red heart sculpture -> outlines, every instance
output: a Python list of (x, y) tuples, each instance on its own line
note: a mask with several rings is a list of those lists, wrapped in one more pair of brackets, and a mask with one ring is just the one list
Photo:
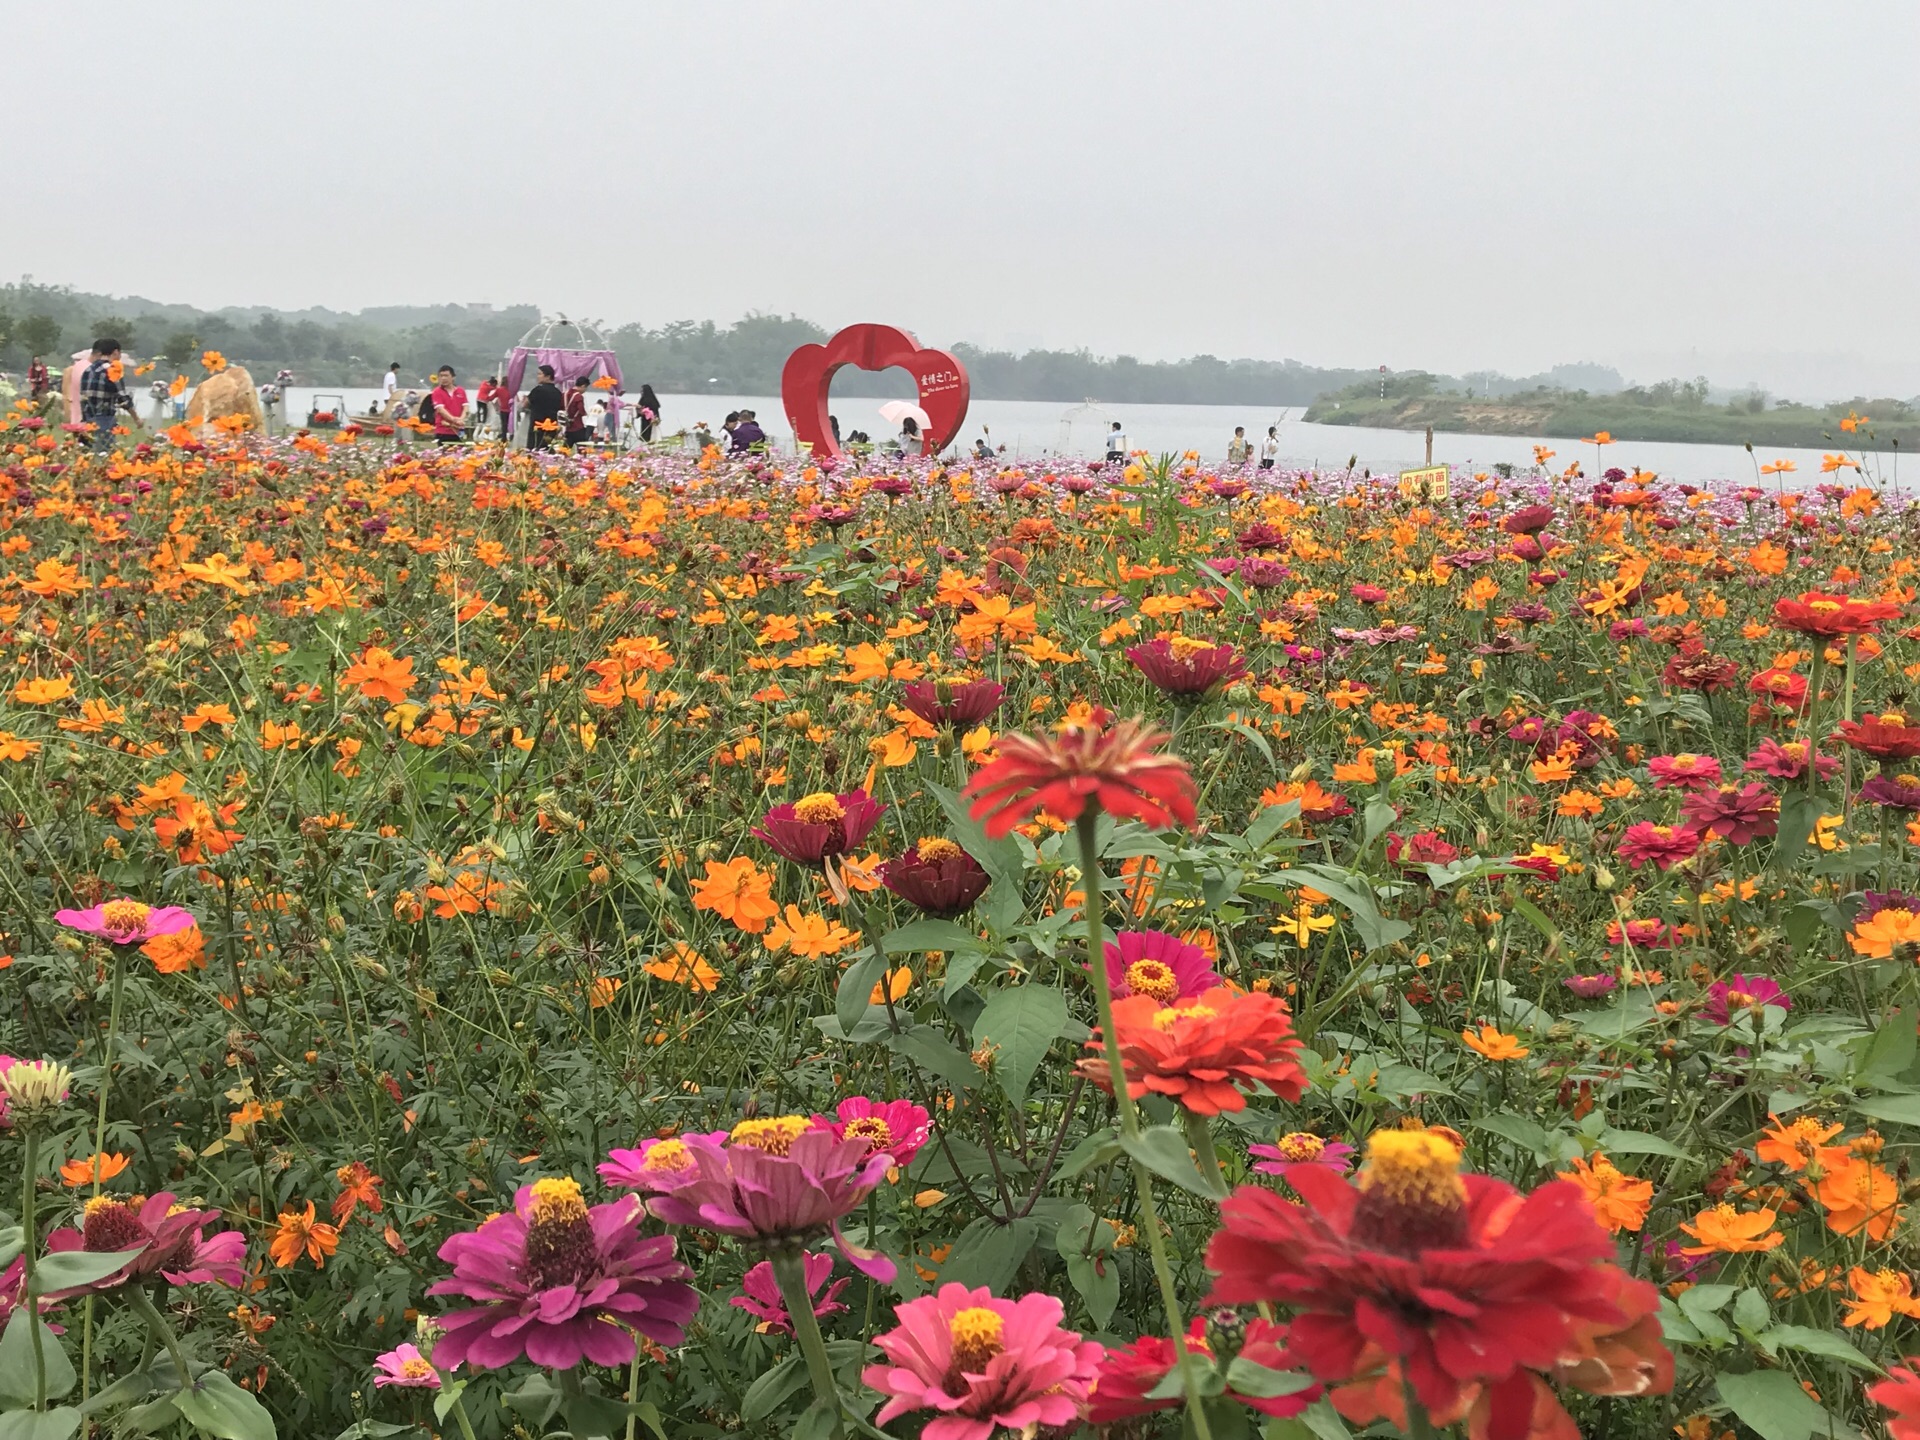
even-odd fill
[(922, 455), (937, 454), (959, 434), (969, 406), (970, 384), (965, 369), (955, 357), (943, 351), (924, 347), (907, 331), (888, 325), (861, 323), (840, 330), (825, 344), (807, 344), (792, 352), (782, 370), (782, 401), (797, 440), (811, 444), (813, 455), (837, 458), (843, 453), (834, 439), (829, 418), (829, 391), (833, 374), (848, 364), (870, 372), (899, 366), (915, 377), (919, 404), (930, 420), (923, 434)]

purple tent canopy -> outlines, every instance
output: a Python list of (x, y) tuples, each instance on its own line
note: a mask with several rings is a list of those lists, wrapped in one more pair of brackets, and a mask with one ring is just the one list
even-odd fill
[[(605, 397), (617, 420), (625, 406), (619, 392), (623, 382), (618, 357), (591, 327), (562, 318), (558, 321), (544, 321), (533, 329), (507, 355), (503, 378), (510, 408), (517, 409), (528, 366), (551, 365), (555, 371), (557, 384), (564, 390), (578, 377), (598, 378), (604, 375), (613, 379), (616, 389)], [(573, 331), (579, 342), (572, 346), (555, 344), (555, 331), (563, 326)]]

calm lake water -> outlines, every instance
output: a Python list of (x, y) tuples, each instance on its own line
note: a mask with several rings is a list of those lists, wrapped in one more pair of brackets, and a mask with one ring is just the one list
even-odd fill
[[(1090, 458), (1104, 453), (1104, 437), (1113, 419), (1121, 422), (1129, 447), (1151, 453), (1197, 451), (1205, 462), (1222, 463), (1234, 427), (1242, 424), (1257, 449), (1269, 426), (1278, 426), (1281, 464), (1343, 468), (1351, 455), (1355, 468), (1392, 472), (1424, 462), (1425, 447), (1422, 433), (1305, 423), (1302, 407), (1263, 410), (1248, 406), (1112, 404), (1089, 407), (1047, 402), (975, 400), (970, 407), (960, 441), (969, 448), (982, 435), (1009, 456), (1038, 461), (1051, 454)], [(1788, 458), (1797, 465), (1794, 481), (1804, 485), (1820, 475), (1819, 450), (1771, 450), (1751, 456), (1739, 445), (1620, 441), (1599, 452), (1600, 467), (1645, 468), (1677, 482), (1753, 481), (1756, 463)], [(1531, 467), (1536, 444), (1556, 451), (1556, 467), (1578, 458), (1593, 472), (1596, 448), (1568, 439), (1435, 433), (1433, 461), (1482, 469), (1501, 463)], [(663, 430), (669, 435), (704, 419), (717, 434), (727, 412), (750, 407), (778, 447), (791, 447), (792, 432), (778, 397), (662, 393)], [(879, 398), (835, 396), (833, 407), (844, 431), (864, 430), (879, 442), (895, 432), (878, 414)], [(304, 417), (315, 395), (344, 395), (349, 413), (364, 413), (379, 392), (369, 389), (323, 390), (295, 387), (288, 392), (293, 416)], [(1882, 465), (1880, 480), (1895, 480), (1895, 457), (1883, 455), (1868, 463)]]

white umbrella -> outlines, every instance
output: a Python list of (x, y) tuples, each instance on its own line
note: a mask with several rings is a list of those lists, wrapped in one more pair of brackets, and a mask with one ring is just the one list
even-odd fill
[(877, 412), (892, 425), (899, 426), (904, 419), (911, 417), (922, 432), (930, 427), (930, 418), (922, 408), (910, 402), (899, 400), (894, 400), (882, 404)]

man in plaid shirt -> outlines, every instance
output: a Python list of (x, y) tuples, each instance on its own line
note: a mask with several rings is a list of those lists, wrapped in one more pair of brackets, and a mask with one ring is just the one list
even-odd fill
[(121, 372), (121, 344), (117, 339), (103, 338), (96, 341), (92, 349), (92, 359), (80, 376), (79, 390), (82, 421), (96, 426), (91, 439), (95, 449), (110, 449), (118, 411), (124, 408), (131, 415), (133, 409), (131, 399), (121, 385), (118, 377)]

